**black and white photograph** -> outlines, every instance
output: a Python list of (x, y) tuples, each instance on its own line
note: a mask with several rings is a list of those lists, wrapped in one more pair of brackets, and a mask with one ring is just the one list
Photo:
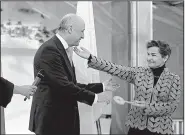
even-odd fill
[(22, 1), (12, 0), (1, 1), (1, 57), (0, 76), (1, 134), (54, 135), (79, 135), (83, 134), (108, 135), (184, 135), (184, 16), (184, 0), (142, 1), (119, 0), (107, 1), (64, 1), (60, 0), (56, 1), (36, 1), (26, 0)]

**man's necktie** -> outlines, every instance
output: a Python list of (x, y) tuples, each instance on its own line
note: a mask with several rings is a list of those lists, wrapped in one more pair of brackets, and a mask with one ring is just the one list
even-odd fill
[(66, 50), (68, 57), (71, 65), (72, 67), (73, 59), (72, 61), (73, 53), (73, 48), (72, 47), (68, 47)]

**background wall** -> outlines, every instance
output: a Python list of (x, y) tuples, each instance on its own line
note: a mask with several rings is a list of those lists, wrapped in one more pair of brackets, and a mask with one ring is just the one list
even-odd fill
[(170, 70), (170, 71), (175, 73), (179, 75), (181, 80), (182, 95), (181, 98), (180, 103), (178, 108), (173, 115), (173, 118), (176, 119), (182, 119), (184, 118), (183, 114), (184, 106), (184, 99), (183, 101), (184, 95), (184, 59), (183, 61), (184, 55), (184, 22), (183, 18), (184, 16), (183, 11), (183, 7), (182, 5), (172, 6), (167, 5), (161, 2), (155, 2), (155, 7), (153, 10), (153, 39), (157, 40), (161, 40), (165, 41), (170, 45), (172, 49), (172, 53), (170, 58), (168, 62), (167, 61), (167, 66)]

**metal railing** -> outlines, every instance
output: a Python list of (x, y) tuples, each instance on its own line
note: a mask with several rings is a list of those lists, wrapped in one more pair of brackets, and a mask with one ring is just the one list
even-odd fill
[(173, 122), (173, 126), (174, 134), (177, 135), (183, 135), (184, 133), (184, 123), (183, 119), (181, 119), (175, 120), (174, 118)]

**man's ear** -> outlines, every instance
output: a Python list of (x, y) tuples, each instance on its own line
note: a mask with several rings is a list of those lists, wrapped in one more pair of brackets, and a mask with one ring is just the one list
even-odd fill
[(71, 34), (73, 30), (72, 26), (69, 26), (68, 31), (69, 34)]

